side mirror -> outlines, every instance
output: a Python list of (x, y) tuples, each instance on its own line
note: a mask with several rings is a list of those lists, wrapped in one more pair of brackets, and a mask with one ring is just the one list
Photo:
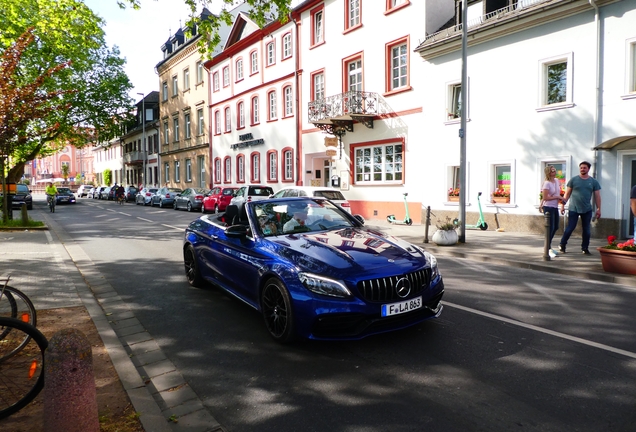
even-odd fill
[(364, 225), (365, 221), (365, 220), (361, 215), (357, 214), (352, 216), (357, 220), (363, 225)]

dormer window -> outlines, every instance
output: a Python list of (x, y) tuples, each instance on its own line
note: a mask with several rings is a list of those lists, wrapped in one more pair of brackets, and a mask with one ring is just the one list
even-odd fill
[(173, 52), (177, 50), (178, 46), (178, 42), (176, 39), (172, 44), (172, 48)]

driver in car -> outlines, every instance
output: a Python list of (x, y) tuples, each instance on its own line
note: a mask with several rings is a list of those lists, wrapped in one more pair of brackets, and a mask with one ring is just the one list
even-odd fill
[(295, 227), (300, 227), (304, 226), (307, 220), (308, 212), (307, 214), (307, 209), (303, 207), (304, 208), (291, 209), (287, 211), (293, 211), (292, 217), (289, 221), (284, 224), (283, 229), (284, 233), (292, 232), (297, 228)]

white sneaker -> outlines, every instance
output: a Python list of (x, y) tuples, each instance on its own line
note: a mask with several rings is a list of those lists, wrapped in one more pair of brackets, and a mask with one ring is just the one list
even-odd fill
[(557, 252), (552, 249), (550, 249), (549, 252), (549, 256), (552, 258), (556, 258), (558, 254)]

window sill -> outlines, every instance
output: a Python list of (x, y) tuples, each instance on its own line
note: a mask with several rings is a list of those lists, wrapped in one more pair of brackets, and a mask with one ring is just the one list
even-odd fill
[(310, 50), (318, 47), (325, 44), (325, 41), (321, 41), (321, 42), (316, 43), (310, 46), (309, 48)]
[[(461, 118), (455, 118), (448, 120), (447, 119), (444, 123), (445, 125), (449, 125), (460, 124), (462, 119)], [(470, 118), (465, 120), (468, 122), (472, 121), (470, 119)]]
[(621, 99), (625, 100), (632, 99), (636, 99), (636, 92), (632, 92), (634, 93), (629, 93), (621, 96)]
[(536, 112), (541, 112), (557, 110), (571, 108), (575, 106), (575, 104), (570, 102), (565, 102), (567, 103), (561, 103), (548, 105), (541, 107), (536, 108)]
[(385, 11), (384, 14), (384, 15), (388, 15), (393, 13), (401, 9), (410, 5), (410, 0), (408, 0), (403, 3)]
[(514, 203), (499, 203), (485, 202), (484, 205), (486, 207), (490, 207), (494, 208), (495, 207), (510, 208), (514, 208), (519, 207)]
[(351, 27), (346, 28), (343, 32), (343, 35), (350, 33), (354, 31), (363, 27), (363, 25), (364, 24), (360, 23), (356, 25)]
[(384, 93), (383, 94), (384, 97), (388, 97), (405, 92), (413, 90), (411, 89), (413, 88), (409, 85), (391, 90), (390, 90)]
[[(445, 207), (446, 206), (459, 206), (459, 201), (448, 201), (444, 202)], [(471, 206), (471, 204), (470, 203), (466, 203), (466, 206)]]

